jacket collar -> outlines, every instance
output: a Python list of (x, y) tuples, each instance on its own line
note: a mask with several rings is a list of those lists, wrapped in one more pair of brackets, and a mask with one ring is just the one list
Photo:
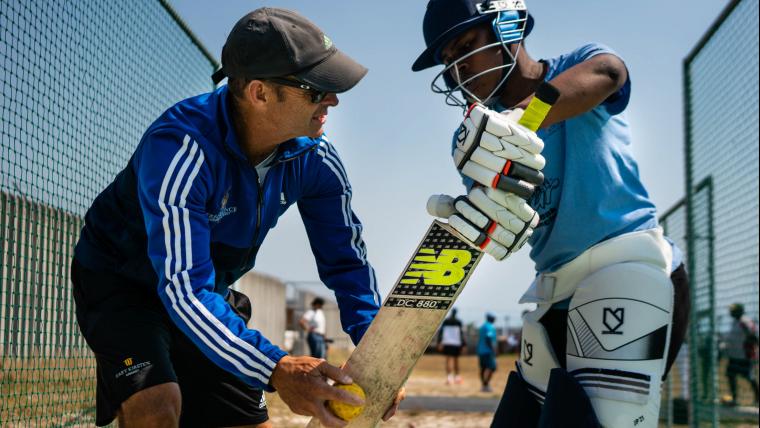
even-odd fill
[[(239, 144), (233, 128), (227, 101), (229, 93), (226, 84), (215, 90), (218, 101), (224, 126), (220, 127), (226, 130), (223, 139), (225, 147), (237, 158), (245, 162), (249, 161)], [(279, 145), (275, 157), (271, 164), (291, 160), (300, 156), (318, 145), (318, 139), (314, 139), (307, 137), (298, 137), (287, 141)]]

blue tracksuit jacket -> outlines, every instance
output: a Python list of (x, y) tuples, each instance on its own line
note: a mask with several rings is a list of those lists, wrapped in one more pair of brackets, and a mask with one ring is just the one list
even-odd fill
[(273, 345), (257, 331), (249, 329), (224, 300), (229, 286), (254, 266), (256, 255), (267, 233), (291, 204), (297, 203), (318, 267), (320, 278), (337, 296), (343, 328), (357, 344), (381, 304), (372, 267), (367, 262), (361, 224), (351, 209), (351, 186), (334, 146), (325, 139), (298, 138), (285, 142), (279, 147), (271, 168), (262, 181), (248, 162), (236, 140), (227, 110), (227, 86), (215, 91), (179, 102), (164, 113), (148, 128), (128, 165), (96, 199), (86, 215), (85, 224), (75, 250), (75, 258), (89, 269), (112, 272), (134, 280), (135, 287), (155, 287), (171, 319), (212, 361), (256, 387), (266, 389), (275, 364), (286, 353)]

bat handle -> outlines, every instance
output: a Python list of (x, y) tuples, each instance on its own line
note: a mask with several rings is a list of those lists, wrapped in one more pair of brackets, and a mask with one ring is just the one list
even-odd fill
[(560, 94), (557, 88), (547, 82), (542, 82), (536, 91), (534, 96), (519, 121), (520, 124), (533, 131), (537, 131), (549, 112), (551, 108), (556, 102)]

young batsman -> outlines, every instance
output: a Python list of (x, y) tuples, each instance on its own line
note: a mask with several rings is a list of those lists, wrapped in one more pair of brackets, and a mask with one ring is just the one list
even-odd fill
[[(664, 236), (657, 223), (656, 211), (640, 179), (630, 146), (632, 142), (624, 112), (632, 91), (626, 64), (609, 47), (590, 43), (560, 56), (536, 61), (527, 53), (523, 40), (530, 34), (534, 21), (522, 0), (430, 0), (422, 27), (427, 47), (411, 68), (416, 71), (443, 64), (431, 88), (445, 95), (446, 103), (466, 109), (465, 119), (455, 133), (452, 155), (469, 191), (457, 199), (448, 222), (479, 247), (501, 261), (528, 241), (538, 275), (520, 301), (538, 306), (524, 317), (523, 340), (517, 371), (512, 373), (493, 422), (493, 427), (560, 426), (653, 427), (658, 423), (661, 383), (682, 342), (688, 317), (688, 282), (679, 249)], [(559, 97), (536, 135), (516, 122), (544, 80), (558, 89)], [(447, 198), (437, 197), (428, 202), (430, 212), (446, 212), (437, 206)]]

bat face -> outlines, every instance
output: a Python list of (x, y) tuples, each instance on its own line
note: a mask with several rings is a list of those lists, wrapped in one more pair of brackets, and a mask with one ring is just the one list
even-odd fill
[[(356, 383), (362, 387), (366, 393), (365, 408), (361, 415), (349, 422), (348, 427), (375, 427), (393, 401), (398, 391), (404, 384), (415, 364), (427, 348), (441, 323), (461, 291), (483, 254), (469, 245), (449, 225), (436, 221), (431, 226), (391, 292), (359, 344), (344, 366)], [(321, 427), (317, 419), (312, 420), (308, 427)]]
[(424, 237), (420, 245), (384, 304), (385, 307), (399, 307), (413, 309), (433, 309), (447, 311), (453, 302), (468, 278), (471, 271), (479, 259), (482, 253), (469, 245), (457, 236), (458, 234), (440, 222), (435, 221)]

